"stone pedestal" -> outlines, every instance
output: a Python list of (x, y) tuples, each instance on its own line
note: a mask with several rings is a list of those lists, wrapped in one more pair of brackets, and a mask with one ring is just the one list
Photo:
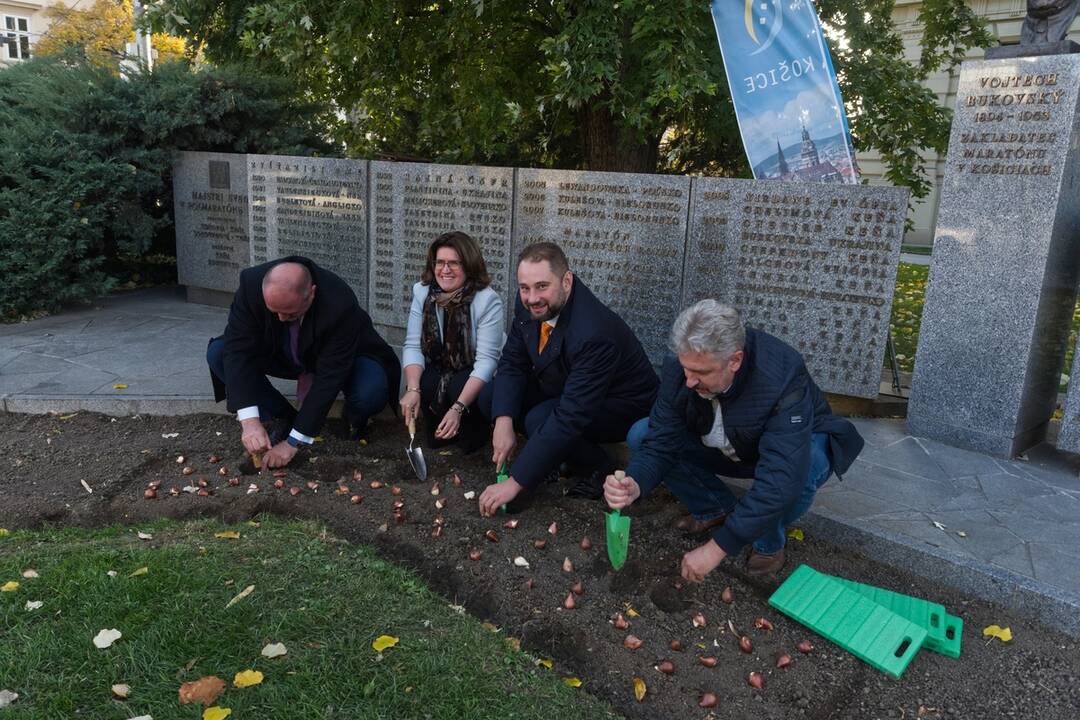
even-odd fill
[(1078, 90), (1080, 86), (1080, 54), (967, 62), (962, 66), (935, 236), (935, 241), (908, 413), (911, 433), (1001, 456), (1015, 456), (1043, 439), (1054, 406), (1080, 265), (1080, 189), (1078, 185)]

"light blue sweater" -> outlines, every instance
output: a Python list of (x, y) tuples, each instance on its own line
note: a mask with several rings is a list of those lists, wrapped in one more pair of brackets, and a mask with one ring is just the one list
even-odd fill
[[(501, 349), (505, 341), (505, 316), (501, 298), (490, 286), (475, 293), (470, 310), (475, 356), (474, 366), (470, 376), (490, 383), (496, 369)], [(424, 304), (428, 295), (429, 287), (417, 282), (413, 288), (412, 301), (403, 349), (402, 366), (414, 365), (425, 367), (425, 359), (421, 350), (421, 339)], [(437, 307), (436, 311), (441, 338), (444, 328), (444, 311)]]

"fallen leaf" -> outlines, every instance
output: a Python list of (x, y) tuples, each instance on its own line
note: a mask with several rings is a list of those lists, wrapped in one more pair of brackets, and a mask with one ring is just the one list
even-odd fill
[(137, 569), (131, 573), (128, 577), (135, 577), (142, 576), (148, 574), (148, 567), (144, 566)]
[(516, 651), (521, 651), (521, 640), (517, 638), (508, 637), (504, 639), (509, 647)]
[(111, 686), (111, 691), (115, 697), (122, 699), (128, 698), (131, 689), (129, 685), (125, 684), (115, 684)]
[(280, 643), (275, 643), (273, 644), (268, 644), (262, 649), (261, 654), (262, 656), (270, 659), (282, 656), (287, 654), (287, 650), (284, 644)]
[(0, 592), (12, 592), (16, 590), (20, 585), (20, 583), (16, 581), (10, 581), (1, 586), (0, 587)]
[(377, 652), (381, 652), (388, 648), (396, 646), (399, 642), (399, 638), (387, 635), (381, 635), (372, 642), (372, 648)]
[(236, 673), (234, 677), (233, 685), (238, 688), (244, 688), (260, 684), (262, 683), (264, 677), (262, 672), (253, 670), (246, 670), (241, 672)]
[(129, 385), (122, 383), (115, 383), (113, 386), (114, 389), (120, 390), (127, 389)]
[(630, 605), (628, 603), (625, 607), (626, 613), (629, 617), (638, 617), (639, 613)]
[(549, 659), (539, 659), (538, 664), (548, 669), (552, 669), (553, 665), (553, 661)]
[(223, 720), (233, 713), (230, 708), (216, 707), (206, 708), (203, 713), (202, 720)]
[(481, 625), (482, 628), (490, 632), (495, 633), (499, 633), (499, 628), (493, 624), (489, 622), (483, 622)]
[(0, 691), (0, 709), (6, 708), (14, 702), (20, 696), (16, 693), (5, 689)]
[(582, 681), (576, 677), (570, 677), (568, 678), (564, 678), (563, 681), (565, 684), (573, 688), (578, 688), (582, 685)]
[(231, 607), (251, 594), (255, 589), (255, 585), (249, 585), (229, 601), (225, 607), (226, 610)]
[(241, 534), (237, 531), (224, 531), (222, 532), (215, 533), (214, 537), (220, 539), (241, 539)]
[(171, 433), (165, 433), (161, 434), (161, 437), (165, 439), (171, 439), (175, 438), (179, 436), (179, 432), (173, 432)]
[(799, 541), (804, 541), (805, 537), (802, 528), (789, 528), (787, 532), (787, 537)]
[(110, 647), (114, 642), (122, 637), (121, 631), (115, 629), (102, 629), (93, 639), (93, 643), (97, 648), (102, 649)]
[(225, 690), (226, 684), (221, 678), (214, 676), (205, 676), (197, 680), (182, 684), (178, 691), (179, 702), (183, 704), (198, 703), (210, 707)]
[(39, 574), (33, 569), (27, 569), (22, 572), (22, 577), (28, 579), (35, 579), (39, 578)]
[(633, 680), (634, 694), (635, 698), (639, 703), (643, 700), (647, 692), (646, 682), (641, 677), (634, 677)]
[(250, 519), (247, 523), (249, 526), (257, 528), (261, 526), (261, 523), (257, 521), (251, 520)]
[(4, 528), (0, 528), (0, 537), (4, 537), (9, 535), (10, 533), (9, 529)]
[(77, 413), (70, 413), (72, 414), (68, 414), (59, 416), (59, 420), (60, 420), (64, 421), (69, 420), (77, 416), (79, 414)]
[(1012, 640), (1013, 636), (1010, 627), (1002, 628), (996, 624), (993, 624), (983, 629), (983, 636), (986, 637), (997, 638), (1004, 642), (1008, 642)]
[(144, 540), (152, 540), (154, 535), (142, 532), (138, 532), (137, 535), (138, 538)]
[(43, 606), (43, 601), (27, 601), (25, 605), (25, 610), (30, 611), (37, 610)]

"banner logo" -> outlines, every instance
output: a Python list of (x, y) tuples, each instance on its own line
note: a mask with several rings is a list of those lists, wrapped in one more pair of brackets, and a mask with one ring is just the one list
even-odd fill
[[(783, 12), (779, 0), (745, 0), (744, 22), (748, 34), (755, 44), (759, 45), (758, 49), (750, 54), (755, 55), (768, 49), (782, 29), (783, 23)], [(757, 31), (757, 26), (768, 27), (768, 36), (763, 44), (758, 40)]]

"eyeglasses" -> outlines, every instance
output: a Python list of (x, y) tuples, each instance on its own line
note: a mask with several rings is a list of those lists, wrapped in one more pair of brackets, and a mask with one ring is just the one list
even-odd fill
[(435, 261), (434, 265), (437, 270), (440, 270), (445, 268), (454, 271), (459, 270), (462, 266), (462, 262), (457, 260), (440, 260)]

